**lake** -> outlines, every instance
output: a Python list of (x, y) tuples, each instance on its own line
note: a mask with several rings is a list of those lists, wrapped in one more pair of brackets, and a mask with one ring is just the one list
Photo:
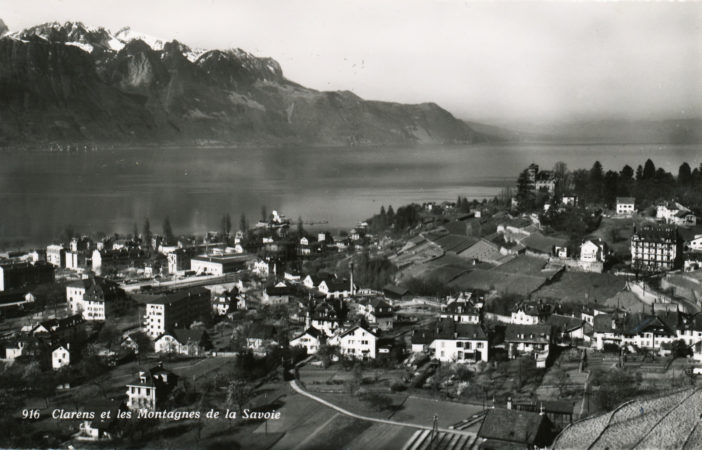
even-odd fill
[(83, 234), (96, 231), (130, 233), (135, 222), (141, 230), (145, 217), (150, 218), (152, 231), (160, 232), (164, 217), (169, 216), (175, 233), (218, 231), (221, 216), (229, 212), (236, 230), (241, 212), (254, 224), (259, 218), (262, 204), (270, 211), (275, 209), (296, 221), (298, 216), (313, 222), (328, 221), (327, 228), (349, 228), (378, 211), (382, 205), (398, 206), (412, 202), (455, 200), (458, 195), (479, 199), (495, 197), (503, 186), (514, 184), (519, 172), (532, 161), (549, 170), (559, 160), (566, 162), (570, 169), (590, 168), (596, 159), (607, 169), (620, 170), (625, 163), (635, 167), (651, 157), (655, 164), (675, 173), (683, 160), (696, 168), (702, 159), (702, 145), (591, 145), (481, 144), (465, 146), (354, 148), (221, 149), (139, 149), (85, 153), (0, 153), (0, 198), (3, 202), (0, 223), (0, 246), (19, 243), (38, 245), (60, 237), (68, 225)]

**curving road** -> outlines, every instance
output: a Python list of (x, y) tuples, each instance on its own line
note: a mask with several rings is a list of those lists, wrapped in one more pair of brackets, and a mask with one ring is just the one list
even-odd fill
[[(422, 425), (370, 417), (356, 414), (339, 407), (304, 390), (298, 386), (295, 380), (291, 380), (290, 383), (291, 388), (300, 394), (326, 406), (333, 409), (338, 412), (347, 416), (362, 420), (379, 423), (407, 427), (422, 430), (432, 430), (431, 426)], [(439, 427), (438, 431), (446, 433), (468, 436), (475, 436), (475, 433), (468, 432), (454, 429)]]

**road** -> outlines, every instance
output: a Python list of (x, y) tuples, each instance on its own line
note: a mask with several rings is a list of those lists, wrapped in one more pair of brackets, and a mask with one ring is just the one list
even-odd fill
[[(345, 415), (356, 419), (378, 423), (392, 425), (400, 426), (422, 430), (432, 430), (432, 426), (423, 425), (376, 418), (359, 415), (346, 410), (335, 405), (312, 394), (311, 394), (299, 387), (295, 380), (291, 380), (290, 383), (291, 388), (298, 393), (328, 407), (333, 409), (338, 412)], [(451, 434), (455, 434), (467, 436), (475, 436), (475, 433), (440, 427), (438, 431)]]

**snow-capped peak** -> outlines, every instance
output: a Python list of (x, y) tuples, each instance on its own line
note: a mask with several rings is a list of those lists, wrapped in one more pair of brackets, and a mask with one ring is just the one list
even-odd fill
[(114, 35), (115, 39), (122, 43), (122, 47), (133, 40), (140, 40), (146, 43), (150, 47), (154, 50), (159, 51), (163, 50), (164, 46), (164, 40), (145, 34), (133, 31), (130, 27), (125, 27), (117, 31)]

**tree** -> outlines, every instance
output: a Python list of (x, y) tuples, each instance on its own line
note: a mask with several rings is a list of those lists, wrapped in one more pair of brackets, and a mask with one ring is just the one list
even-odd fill
[(137, 223), (135, 222), (133, 226), (133, 232), (132, 237), (133, 235), (133, 240), (136, 242), (138, 239), (139, 238), (138, 231)]
[(389, 409), (392, 405), (393, 401), (391, 397), (375, 392), (369, 392), (362, 397), (362, 400), (366, 402), (377, 411), (381, 411)]
[(609, 205), (614, 205), (618, 191), (619, 177), (618, 173), (610, 170), (604, 175), (604, 184), (602, 189), (604, 202)]
[(391, 227), (394, 223), (395, 217), (395, 213), (393, 208), (392, 205), (389, 205), (387, 211), (386, 218), (387, 216), (387, 225)]
[(240, 230), (242, 233), (246, 233), (248, 230), (248, 224), (246, 216), (243, 212), (240, 217), (240, 225), (239, 223)]
[(600, 162), (596, 161), (590, 170), (589, 175), (589, 185), (590, 201), (597, 203), (601, 202), (603, 198), (603, 183), (602, 185), (604, 179), (603, 168)]
[(640, 165), (638, 165), (636, 171), (636, 176), (635, 174), (636, 180), (637, 182), (643, 180), (643, 167)]
[(230, 381), (227, 387), (226, 396), (226, 404), (229, 406), (236, 407), (240, 410), (245, 409), (249, 402), (253, 398), (254, 392), (253, 388), (247, 381), (235, 379)]
[(265, 205), (262, 205), (261, 210), (261, 221), (265, 222), (268, 220), (268, 216), (267, 209)]
[(221, 222), (221, 226), (222, 234), (225, 240), (226, 241), (231, 231), (231, 218), (229, 212), (222, 217)]
[(174, 236), (170, 222), (170, 220), (168, 216), (166, 216), (163, 223), (163, 233), (167, 244), (172, 244), (175, 240)]
[(519, 175), (517, 181), (517, 195), (516, 195), (520, 210), (525, 211), (533, 209), (534, 199), (534, 185), (527, 169), (524, 169)]
[(304, 226), (303, 221), (301, 216), (298, 217), (297, 227), (297, 231), (299, 236), (303, 236), (304, 234)]
[(656, 168), (654, 164), (651, 159), (647, 159), (647, 160), (644, 165), (642, 176), (642, 180), (650, 180), (654, 178), (656, 173)]
[(150, 223), (148, 218), (146, 218), (143, 227), (143, 238), (146, 243), (146, 244), (149, 248), (151, 246), (151, 242), (152, 234), (150, 228)]
[(692, 180), (692, 172), (690, 167), (687, 162), (683, 162), (683, 163), (679, 168), (677, 180), (680, 185), (685, 186), (689, 185)]

